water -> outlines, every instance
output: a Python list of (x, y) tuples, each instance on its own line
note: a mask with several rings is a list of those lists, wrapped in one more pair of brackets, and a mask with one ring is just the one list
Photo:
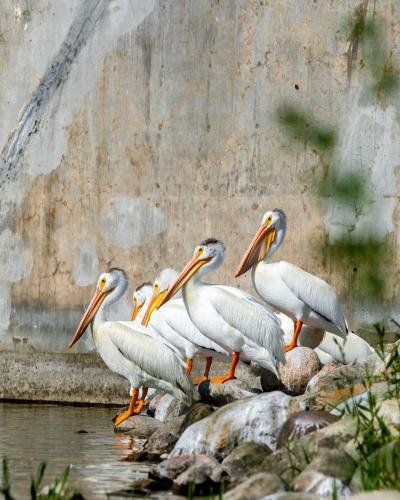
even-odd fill
[[(133, 439), (123, 434), (114, 433), (111, 419), (116, 413), (117, 409), (71, 407), (67, 406), (0, 403), (0, 458), (4, 456), (8, 457), (11, 476), (12, 493), (17, 500), (30, 498), (29, 490), (31, 475), (35, 473), (40, 462), (47, 461), (47, 467), (43, 484), (48, 484), (71, 464), (70, 483), (88, 499), (107, 499), (106, 493), (126, 487), (135, 480), (145, 477), (149, 468), (146, 464), (121, 461), (129, 452)], [(84, 430), (88, 433), (78, 433)]]

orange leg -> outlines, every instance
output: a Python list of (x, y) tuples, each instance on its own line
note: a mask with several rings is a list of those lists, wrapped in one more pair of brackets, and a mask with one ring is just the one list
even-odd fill
[(134, 414), (138, 396), (139, 390), (140, 389), (135, 388), (133, 390), (128, 409), (124, 411), (117, 416), (115, 420), (114, 424), (115, 428), (132, 415)]
[(187, 366), (186, 371), (187, 374), (189, 375), (191, 373), (193, 365), (193, 360), (189, 358), (187, 358), (186, 361)]
[(137, 404), (134, 409), (134, 414), (139, 414), (141, 411), (144, 405), (144, 401), (147, 395), (148, 389), (149, 388), (144, 386), (142, 389), (142, 394), (141, 399), (137, 401)]
[(303, 321), (298, 320), (294, 322), (294, 331), (292, 339), (290, 343), (285, 345), (284, 346), (283, 348), (284, 352), (288, 352), (297, 347), (297, 345), (298, 337), (301, 331), (303, 325)]
[(210, 370), (212, 362), (212, 357), (207, 357), (206, 360), (206, 365), (203, 377), (198, 377), (194, 379), (193, 378), (193, 383), (196, 385), (201, 383), (202, 381), (207, 380), (208, 380)]
[(239, 352), (234, 352), (232, 356), (232, 358), (230, 366), (228, 371), (225, 375), (217, 377), (211, 378), (211, 382), (215, 384), (221, 384), (227, 381), (235, 378), (235, 370), (239, 360)]

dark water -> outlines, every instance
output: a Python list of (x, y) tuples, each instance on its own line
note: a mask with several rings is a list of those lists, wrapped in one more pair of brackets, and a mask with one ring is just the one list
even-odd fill
[[(30, 498), (29, 490), (31, 475), (35, 473), (40, 462), (44, 461), (48, 463), (43, 484), (48, 484), (56, 475), (60, 475), (67, 466), (71, 464), (70, 483), (88, 499), (107, 499), (106, 492), (114, 491), (129, 485), (134, 480), (144, 477), (149, 467), (147, 465), (121, 461), (130, 449), (131, 439), (127, 435), (114, 433), (111, 420), (118, 410), (112, 409), (71, 407), (67, 406), (15, 404), (0, 403), (0, 458), (6, 456), (9, 460), (12, 488), (11, 492), (17, 500)], [(77, 433), (82, 430), (89, 431), (86, 433)]]

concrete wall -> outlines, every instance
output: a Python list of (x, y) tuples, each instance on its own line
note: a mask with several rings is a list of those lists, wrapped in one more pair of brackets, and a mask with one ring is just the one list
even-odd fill
[[(234, 282), (233, 272), (265, 209), (279, 207), (286, 211), (289, 222), (287, 240), (279, 255), (329, 280), (341, 294), (352, 326), (369, 325), (384, 313), (358, 301), (350, 286), (352, 269), (338, 269), (321, 256), (314, 243), (333, 236), (343, 221), (339, 210), (323, 210), (315, 196), (313, 177), (320, 158), (306, 145), (293, 147), (274, 119), (275, 109), (284, 101), (312, 110), (317, 117), (338, 127), (342, 138), (337, 160), (367, 172), (374, 187), (374, 201), (359, 221), (358, 230), (374, 222), (381, 237), (398, 250), (397, 227), (399, 223), (398, 177), (400, 124), (396, 105), (374, 106), (363, 102), (360, 55), (350, 50), (343, 24), (361, 3), (383, 17), (394, 60), (398, 56), (400, 4), (396, 1), (309, 0), (3, 0), (0, 13), (0, 143), (2, 147), (0, 182), (0, 347), (63, 351), (92, 292), (98, 273), (112, 265), (127, 269), (133, 285), (151, 278), (166, 265), (180, 268), (200, 240), (211, 235), (225, 241), (228, 251), (225, 265), (213, 279), (250, 288), (248, 275)], [(391, 296), (398, 295), (398, 266), (392, 270)], [(128, 297), (113, 314), (120, 318), (128, 316)]]

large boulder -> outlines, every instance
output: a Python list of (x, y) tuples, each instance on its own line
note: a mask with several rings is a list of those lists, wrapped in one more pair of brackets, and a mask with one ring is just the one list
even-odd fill
[(224, 496), (224, 500), (256, 500), (264, 498), (267, 495), (278, 492), (284, 491), (285, 489), (284, 485), (280, 478), (274, 474), (262, 472), (252, 476), (245, 481), (226, 493)]
[(278, 437), (277, 448), (284, 446), (287, 442), (300, 437), (314, 431), (321, 429), (338, 420), (340, 418), (323, 411), (301, 411), (291, 414), (284, 424), (281, 429)]
[(272, 453), (272, 451), (267, 445), (258, 443), (248, 442), (247, 443), (243, 443), (236, 447), (222, 462), (222, 470), (232, 479), (241, 479), (248, 476), (250, 471), (252, 471), (256, 465), (262, 462), (266, 456)]
[(222, 460), (239, 444), (245, 442), (253, 442), (265, 444), (274, 450), (280, 428), (287, 419), (291, 397), (281, 392), (265, 393), (249, 398), (231, 403), (219, 409), (206, 418), (188, 427), (181, 436), (170, 456), (177, 456), (183, 454), (208, 454)]
[(287, 353), (286, 354), (286, 364), (278, 366), (282, 384), (288, 392), (295, 395), (303, 393), (311, 378), (319, 372), (320, 364), (319, 359), (315, 352), (311, 349), (306, 347), (297, 347)]
[(132, 436), (136, 438), (148, 438), (161, 426), (160, 422), (148, 416), (142, 415), (135, 415), (130, 417), (124, 421), (114, 429), (116, 433), (117, 432), (129, 433)]

